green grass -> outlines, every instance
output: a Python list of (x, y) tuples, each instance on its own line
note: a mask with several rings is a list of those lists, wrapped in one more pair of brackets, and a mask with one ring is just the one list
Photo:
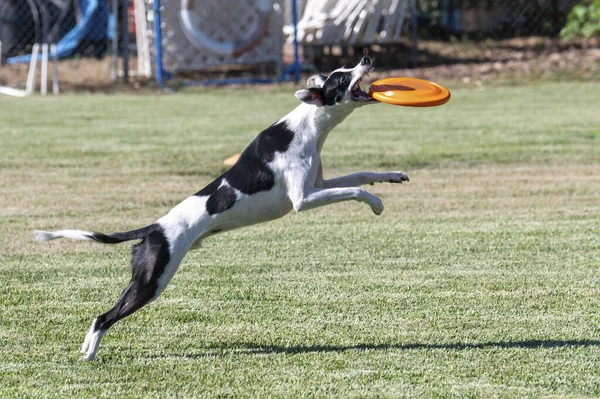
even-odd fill
[(247, 89), (153, 96), (64, 95), (57, 98), (0, 99), (0, 397), (262, 396), (505, 397), (600, 397), (600, 140), (599, 83), (545, 83), (520, 86), (454, 90), (451, 102), (440, 108), (416, 109), (379, 105), (358, 110), (331, 134), (323, 152), (326, 178), (360, 170), (404, 170), (411, 178), (410, 184), (368, 186), (368, 190), (382, 197), (387, 209), (377, 218), (365, 204), (346, 202), (206, 239), (201, 250), (189, 253), (171, 284), (157, 301), (114, 326), (103, 340), (96, 363), (78, 364), (78, 349), (93, 317), (110, 308), (129, 279), (128, 258), (131, 245), (107, 246), (64, 240), (40, 244), (32, 240), (32, 229), (79, 228), (116, 232), (148, 224), (223, 171), (222, 160), (245, 146), (260, 131), (297, 104), (291, 88), (255, 93)]

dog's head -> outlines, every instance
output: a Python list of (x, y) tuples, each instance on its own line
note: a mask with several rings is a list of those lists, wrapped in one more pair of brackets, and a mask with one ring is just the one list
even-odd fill
[(359, 84), (365, 76), (374, 69), (371, 59), (365, 55), (361, 60), (359, 64), (353, 68), (341, 68), (334, 71), (327, 77), (320, 75), (315, 75), (308, 79), (307, 84), (308, 88), (295, 92), (296, 97), (305, 103), (315, 105), (318, 107), (330, 107), (332, 110), (342, 108), (350, 111), (357, 107), (376, 101), (360, 88)]

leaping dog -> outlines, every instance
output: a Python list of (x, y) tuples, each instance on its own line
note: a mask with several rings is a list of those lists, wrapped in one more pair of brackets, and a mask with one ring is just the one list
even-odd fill
[(151, 225), (131, 231), (108, 234), (81, 230), (35, 231), (36, 240), (47, 241), (62, 237), (111, 244), (132, 240), (142, 240), (133, 247), (131, 263), (132, 278), (113, 307), (93, 320), (81, 348), (81, 361), (94, 360), (102, 337), (113, 324), (136, 311), (157, 298), (170, 281), (187, 252), (200, 244), (203, 238), (222, 232), (279, 218), (293, 210), (299, 212), (342, 201), (355, 200), (368, 204), (377, 216), (385, 209), (381, 199), (357, 186), (379, 182), (401, 183), (410, 179), (402, 172), (373, 173), (361, 172), (328, 180), (324, 180), (320, 153), (329, 132), (357, 108), (376, 102), (358, 86), (365, 75), (374, 70), (370, 58), (365, 55), (355, 68), (339, 68), (328, 76), (316, 75), (308, 79), (307, 88), (294, 93), (302, 103), (288, 114), (259, 134), (242, 153), (238, 161), (222, 175), (195, 194), (189, 197)]

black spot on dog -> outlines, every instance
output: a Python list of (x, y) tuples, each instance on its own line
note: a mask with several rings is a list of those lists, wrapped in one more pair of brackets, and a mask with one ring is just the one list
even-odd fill
[(156, 289), (158, 280), (162, 275), (166, 266), (170, 259), (169, 247), (168, 242), (161, 228), (151, 233), (141, 242), (133, 247), (132, 254), (133, 280), (153, 281)]
[(215, 192), (216, 192), (219, 187), (221, 184), (222, 180), (222, 176), (212, 182), (195, 194), (193, 195), (198, 196), (207, 196), (211, 195)]
[(220, 213), (234, 206), (237, 200), (237, 197), (235, 192), (231, 187), (227, 186), (220, 186), (208, 199), (206, 205), (207, 212), (211, 215)]
[(333, 72), (327, 79), (322, 87), (324, 95), (323, 101), (324, 105), (332, 105), (341, 100), (342, 99), (338, 100), (338, 97), (343, 97), (349, 86), (351, 82), (352, 76), (352, 72)]
[(268, 163), (274, 159), (275, 153), (286, 152), (290, 144), (294, 137), (294, 132), (290, 130), (284, 122), (274, 124), (259, 134), (257, 138), (244, 150), (236, 164), (228, 171), (224, 175), (230, 185), (245, 194), (250, 195), (262, 191), (267, 191), (271, 189), (275, 183), (273, 171), (269, 168)]
[[(208, 202), (213, 202), (217, 201), (217, 197), (212, 199), (213, 194), (220, 190), (220, 186), (223, 179), (226, 179), (230, 186), (245, 194), (250, 195), (262, 191), (267, 191), (271, 189), (275, 183), (273, 171), (269, 168), (268, 163), (273, 160), (276, 152), (286, 152), (289, 146), (294, 137), (294, 132), (287, 128), (285, 122), (274, 124), (259, 134), (242, 153), (236, 163), (226, 172), (194, 195), (199, 196), (211, 196)], [(218, 196), (222, 197), (223, 193)], [(231, 194), (227, 194), (231, 198)]]
[(169, 244), (163, 232), (162, 228), (158, 227), (153, 231), (141, 242), (133, 247), (131, 264), (132, 272), (132, 276), (130, 282), (115, 305), (108, 311), (97, 318), (94, 329), (96, 330), (106, 330), (116, 322), (121, 319), (131, 314), (153, 299), (159, 287), (158, 283), (165, 271), (165, 269), (170, 260)]

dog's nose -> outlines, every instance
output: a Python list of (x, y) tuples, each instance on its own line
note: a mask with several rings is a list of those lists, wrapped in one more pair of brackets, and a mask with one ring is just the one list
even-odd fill
[(361, 60), (361, 65), (371, 65), (371, 61), (369, 57), (365, 55)]

